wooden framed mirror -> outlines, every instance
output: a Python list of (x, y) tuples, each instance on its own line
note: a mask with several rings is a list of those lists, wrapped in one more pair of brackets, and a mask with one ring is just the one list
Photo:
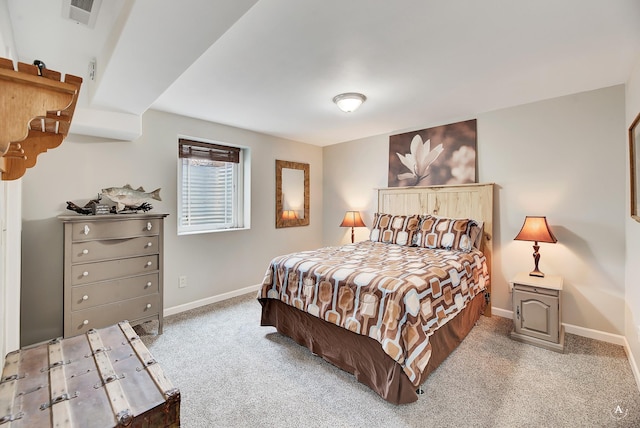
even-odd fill
[(639, 195), (640, 189), (640, 154), (638, 145), (640, 142), (640, 112), (630, 126), (629, 131), (630, 170), (630, 188), (631, 192), (630, 203), (630, 213), (632, 218), (639, 222), (640, 222), (640, 199)]
[(309, 225), (309, 207), (310, 203), (309, 186), (309, 164), (276, 160), (276, 228), (303, 226)]

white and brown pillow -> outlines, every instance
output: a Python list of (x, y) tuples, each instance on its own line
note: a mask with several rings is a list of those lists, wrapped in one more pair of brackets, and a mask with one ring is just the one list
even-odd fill
[(473, 226), (478, 224), (473, 220), (469, 219), (460, 219), (446, 218), (427, 215), (422, 217), (420, 225), (414, 239), (414, 245), (427, 248), (454, 250), (469, 252), (473, 246), (473, 241), (470, 235), (470, 231)]
[(420, 222), (420, 215), (394, 215), (383, 213), (375, 213), (373, 225), (370, 234), (370, 241), (388, 243), (403, 245), (412, 245), (414, 237)]

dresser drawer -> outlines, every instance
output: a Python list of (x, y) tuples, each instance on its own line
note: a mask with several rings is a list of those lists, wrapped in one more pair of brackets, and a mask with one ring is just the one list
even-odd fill
[(154, 274), (131, 277), (110, 281), (94, 283), (88, 285), (76, 286), (71, 289), (71, 310), (74, 311), (86, 309), (105, 304), (137, 297), (153, 294), (159, 292), (159, 273)]
[(77, 222), (72, 225), (72, 241), (80, 241), (96, 239), (113, 239), (140, 236), (149, 236), (158, 235), (160, 230), (161, 219), (131, 219), (129, 220), (113, 220), (96, 222), (92, 221)]
[(100, 328), (112, 325), (124, 320), (130, 321), (132, 324), (139, 319), (156, 316), (159, 314), (160, 302), (159, 293), (99, 306), (89, 309), (71, 312), (71, 326), (65, 326), (65, 331), (67, 336), (81, 334), (92, 328)]
[(71, 245), (72, 249), (72, 263), (80, 263), (106, 259), (130, 257), (132, 256), (153, 254), (158, 253), (158, 236), (150, 236), (148, 237), (141, 237), (125, 239), (116, 239), (75, 242)]
[(149, 273), (153, 273), (159, 269), (158, 259), (158, 255), (152, 255), (132, 258), (90, 263), (76, 264), (71, 266), (71, 285), (81, 285), (99, 281), (108, 280)]

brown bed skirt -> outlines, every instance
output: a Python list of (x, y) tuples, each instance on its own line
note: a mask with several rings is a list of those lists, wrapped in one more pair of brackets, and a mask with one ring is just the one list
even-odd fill
[[(367, 336), (360, 335), (328, 322), (274, 299), (259, 299), (262, 306), (261, 326), (274, 326), (278, 332), (292, 339), (334, 365), (354, 375), (358, 381), (368, 386), (384, 399), (395, 404), (403, 404), (413, 402), (418, 399), (416, 388), (403, 371), (401, 366), (384, 352), (379, 342)], [(431, 336), (432, 354), (428, 364), (419, 381), (419, 385), (428, 377), (463, 340), (483, 312), (486, 305), (484, 294), (480, 293), (456, 317), (440, 328)]]

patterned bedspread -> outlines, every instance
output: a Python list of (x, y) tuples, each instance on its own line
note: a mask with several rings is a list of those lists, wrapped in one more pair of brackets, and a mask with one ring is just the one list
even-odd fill
[(336, 247), (329, 247), (280, 256), (273, 259), (266, 273), (258, 298), (278, 299), (287, 304), (359, 334), (367, 335), (379, 342), (386, 353), (403, 367), (404, 372), (416, 386), (431, 356), (430, 335), (463, 309), (470, 300), (484, 289), (489, 280), (486, 260), (481, 252), (474, 250), (468, 253), (446, 250), (411, 247), (367, 241)]

